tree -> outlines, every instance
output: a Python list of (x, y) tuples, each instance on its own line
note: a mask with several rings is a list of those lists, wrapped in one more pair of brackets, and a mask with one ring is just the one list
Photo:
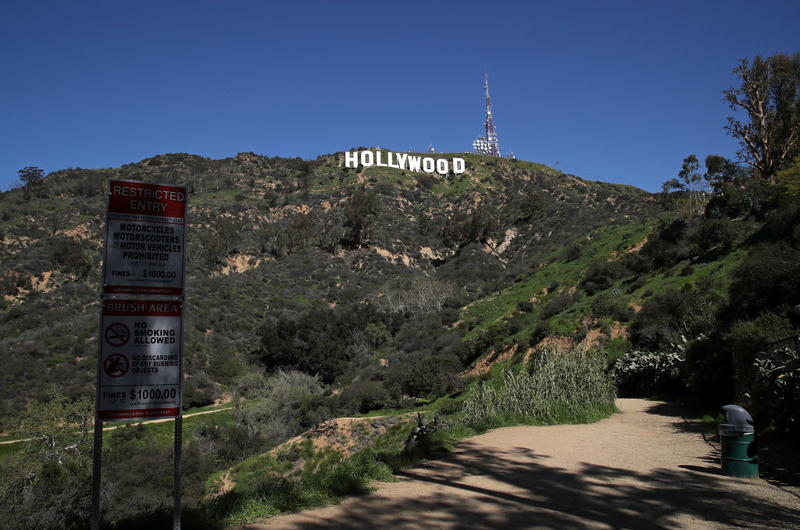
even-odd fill
[(44, 171), (38, 167), (32, 166), (28, 166), (18, 171), (19, 178), (23, 183), (24, 186), (28, 186), (32, 187), (39, 183), (44, 177)]
[(701, 204), (703, 197), (703, 187), (702, 182), (703, 176), (699, 171), (700, 165), (696, 155), (692, 154), (684, 159), (682, 166), (677, 179), (673, 178), (662, 185), (663, 193), (668, 193), (673, 190), (685, 191), (688, 196), (688, 215), (696, 215), (702, 211)]
[(800, 157), (796, 158), (792, 164), (778, 174), (778, 181), (783, 187), (785, 194), (791, 198), (791, 200), (796, 200), (800, 195)]
[(32, 192), (40, 184), (44, 177), (44, 171), (38, 167), (32, 166), (28, 166), (18, 171), (20, 181), (23, 183), (24, 199), (30, 199)]
[(345, 205), (344, 214), (344, 226), (347, 230), (347, 234), (343, 241), (353, 248), (360, 248), (368, 239), (370, 225), (377, 212), (381, 202), (380, 198), (376, 193), (362, 191), (353, 195)]
[(690, 209), (693, 213), (698, 207), (702, 176), (699, 170), (700, 166), (696, 155), (692, 154), (685, 158), (681, 170), (678, 175), (683, 185), (684, 189), (689, 192)]
[(33, 402), (21, 417), (19, 433), (29, 439), (21, 450), (5, 457), (0, 468), (0, 523), (3, 528), (57, 528), (72, 529), (83, 528), (90, 514), (91, 492), (92, 428), (94, 419), (93, 400), (84, 397), (73, 402), (55, 391), (47, 402)]
[(758, 170), (760, 177), (772, 181), (779, 170), (800, 153), (800, 52), (792, 55), (780, 54), (764, 59), (758, 54), (751, 63), (745, 58), (732, 72), (741, 79), (741, 86), (724, 91), (725, 99), (733, 111), (744, 110), (748, 119), (742, 121), (730, 116), (726, 128), (732, 136), (738, 138), (742, 148), (736, 153), (742, 161)]
[(706, 171), (703, 177), (707, 183), (716, 194), (722, 194), (726, 184), (740, 182), (746, 175), (746, 170), (738, 165), (737, 163), (719, 155), (707, 155), (705, 162)]

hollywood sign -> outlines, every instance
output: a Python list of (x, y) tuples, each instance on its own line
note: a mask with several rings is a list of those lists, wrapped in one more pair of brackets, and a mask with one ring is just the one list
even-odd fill
[(454, 174), (460, 174), (465, 173), (465, 162), (463, 158), (452, 158), (452, 161), (444, 158), (438, 158), (415, 156), (405, 153), (386, 152), (378, 150), (374, 151), (366, 150), (362, 151), (353, 151), (345, 152), (345, 168), (357, 168), (359, 164), (364, 167), (389, 167), (417, 172), (436, 173), (440, 175), (447, 175), (451, 168)]

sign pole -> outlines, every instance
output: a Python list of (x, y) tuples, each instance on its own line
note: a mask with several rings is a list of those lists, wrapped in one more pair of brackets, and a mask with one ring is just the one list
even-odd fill
[(181, 528), (182, 389), (183, 375), (183, 303), (185, 299), (185, 267), (187, 190), (185, 186), (112, 179), (108, 184), (101, 303), (100, 337), (98, 357), (92, 495), (91, 530), (99, 530), (103, 421), (127, 421), (154, 418), (175, 418), (173, 516), (173, 525), (176, 530)]
[(93, 468), (92, 497), (91, 530), (99, 530), (100, 526), (100, 499), (101, 477), (101, 467), (103, 431), (103, 423), (100, 419), (95, 419), (95, 426), (93, 452)]
[(177, 416), (175, 420), (174, 447), (174, 479), (173, 502), (173, 530), (181, 530), (181, 497), (182, 489), (181, 472), (182, 450), (182, 416)]

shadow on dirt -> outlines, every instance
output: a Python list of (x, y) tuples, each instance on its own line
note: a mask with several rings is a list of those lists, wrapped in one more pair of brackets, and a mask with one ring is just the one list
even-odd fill
[[(571, 529), (598, 527), (609, 528), (673, 528), (685, 522), (687, 516), (734, 528), (800, 528), (800, 513), (756, 498), (731, 488), (729, 480), (705, 469), (686, 466), (681, 470), (661, 470), (646, 474), (607, 466), (584, 464), (577, 473), (547, 466), (547, 462), (527, 449), (497, 450), (474, 447), (466, 440), (462, 445), (465, 451), (482, 451), (480, 460), (466, 463), (459, 459), (445, 458), (436, 466), (437, 474), (433, 476), (430, 469), (420, 468), (400, 472), (400, 476), (441, 486), (434, 495), (401, 501), (375, 496), (362, 497), (342, 507), (343, 512), (336, 522), (303, 522), (303, 528), (313, 529), (334, 528), (375, 529), (375, 514), (381, 514), (381, 527), (390, 527), (511, 528), (528, 528), (537, 527)], [(501, 488), (478, 486), (472, 477), (482, 477), (480, 484), (505, 483)]]
[[(759, 463), (759, 477), (776, 486), (800, 491), (800, 457), (795, 443), (776, 434), (763, 437), (756, 435), (756, 441)], [(681, 404), (669, 403), (655, 403), (645, 412), (676, 419), (670, 424), (679, 432), (688, 432), (701, 434), (706, 442), (713, 450), (713, 457), (707, 457), (703, 459), (709, 462), (709, 466), (704, 468), (688, 466), (682, 466), (686, 469), (721, 475), (720, 448), (720, 440), (717, 423), (710, 423), (691, 420), (687, 420), (687, 407)], [(800, 499), (800, 493), (791, 492)], [(692, 416), (692, 411), (688, 411), (688, 415)]]

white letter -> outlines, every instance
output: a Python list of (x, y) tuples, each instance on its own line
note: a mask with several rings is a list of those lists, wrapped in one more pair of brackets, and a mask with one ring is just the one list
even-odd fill
[(400, 169), (405, 169), (406, 160), (408, 156), (407, 154), (403, 153), (396, 153), (397, 162)]
[(409, 171), (414, 171), (419, 172), (420, 170), (420, 157), (416, 156), (410, 156), (408, 157), (409, 167)]
[(456, 175), (457, 174), (465, 173), (465, 163), (464, 159), (460, 158), (453, 158), (453, 171)]
[(431, 157), (427, 157), (423, 159), (422, 164), (423, 170), (427, 173), (433, 173), (434, 171), (434, 161)]
[(376, 166), (382, 167), (386, 167), (386, 164), (382, 163), (381, 159), (382, 151), (377, 151), (376, 154)]
[(345, 167), (350, 168), (356, 168), (358, 164), (358, 151), (351, 151), (349, 152), (345, 152)]
[(441, 175), (446, 175), (448, 172), (448, 163), (446, 159), (437, 159), (436, 162), (436, 168), (437, 172)]
[[(365, 167), (369, 167), (373, 165), (374, 161), (373, 153), (370, 151), (364, 151), (362, 152), (361, 153), (361, 165)], [(365, 155), (369, 155), (368, 157)]]
[(388, 166), (394, 168), (398, 168), (400, 167), (396, 164), (393, 164), (392, 159), (393, 152), (389, 151), (388, 154)]

